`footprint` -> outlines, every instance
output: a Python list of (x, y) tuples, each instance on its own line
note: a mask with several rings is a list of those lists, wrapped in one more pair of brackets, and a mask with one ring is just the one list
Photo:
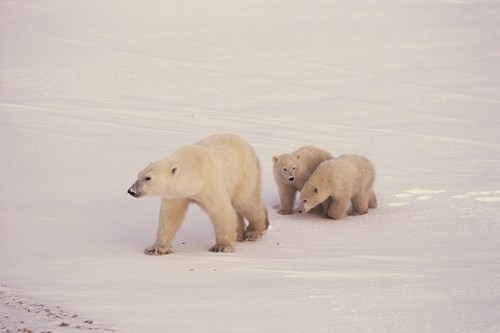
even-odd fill
[(409, 204), (409, 202), (395, 202), (387, 204), (392, 207), (400, 207), (405, 206)]
[[(419, 189), (416, 188), (405, 191), (405, 193), (401, 193), (395, 194), (395, 197), (401, 199), (414, 199), (420, 201), (424, 201), (432, 199), (434, 195), (442, 193), (447, 192), (446, 190), (433, 190)], [(402, 201), (398, 202), (393, 202), (388, 204), (389, 206), (396, 207), (403, 207), (411, 203), (408, 201)]]
[(469, 192), (462, 194), (452, 196), (453, 199), (466, 199), (470, 198), (477, 201), (490, 203), (495, 202), (499, 202), (500, 200), (500, 190), (494, 190), (496, 191)]
[(406, 193), (402, 193), (400, 194), (396, 194), (395, 197), (400, 198), (406, 198), (414, 196), (412, 195), (414, 194)]

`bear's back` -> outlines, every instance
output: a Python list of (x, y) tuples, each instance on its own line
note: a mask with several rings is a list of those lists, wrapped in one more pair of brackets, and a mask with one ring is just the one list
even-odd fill
[(332, 184), (336, 185), (347, 182), (351, 182), (357, 175), (357, 168), (350, 157), (344, 155), (337, 158), (324, 161), (320, 164), (311, 177), (314, 177), (318, 180), (322, 180)]
[(245, 140), (238, 136), (233, 134), (217, 134), (197, 142), (196, 145), (205, 147), (211, 151), (222, 169), (222, 176), (228, 188), (233, 189), (237, 188), (243, 182), (251, 181), (260, 183), (260, 163), (254, 150)]
[(343, 155), (342, 157), (344, 158), (354, 165), (360, 174), (364, 175), (368, 175), (376, 173), (375, 172), (375, 171), (373, 163), (367, 158), (363, 156), (351, 154), (349, 155)]
[(350, 174), (349, 177), (359, 185), (363, 187), (371, 186), (373, 184), (375, 175), (375, 170), (373, 165), (370, 160), (363, 156), (351, 154), (339, 156), (336, 160), (337, 169), (340, 165), (343, 169), (344, 174)]

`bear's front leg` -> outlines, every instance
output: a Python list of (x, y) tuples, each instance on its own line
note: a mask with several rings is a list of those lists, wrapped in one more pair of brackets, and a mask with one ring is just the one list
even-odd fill
[(233, 214), (228, 214), (228, 216), (213, 221), (215, 229), (216, 237), (216, 244), (210, 248), (210, 252), (220, 252), (229, 253), (235, 251), (234, 242), (237, 238), (236, 227), (236, 213), (234, 218), (228, 217)]
[(333, 200), (329, 208), (328, 212), (328, 216), (333, 219), (339, 219), (343, 217), (346, 213), (349, 208), (351, 202), (349, 198), (343, 197), (339, 197), (341, 198), (332, 198)]
[(215, 230), (216, 244), (210, 248), (210, 252), (226, 252), (224, 253), (235, 252), (234, 244), (237, 239), (238, 220), (238, 216), (231, 203), (230, 199), (222, 194), (219, 195), (207, 196), (203, 202), (199, 203), (209, 215)]
[(333, 201), (334, 200), (330, 197), (328, 197), (325, 201), (321, 203), (322, 211), (322, 215), (328, 216), (328, 212), (331, 205)]
[(144, 253), (148, 255), (164, 255), (172, 252), (171, 246), (171, 242), (181, 224), (190, 201), (187, 199), (182, 199), (170, 200), (162, 199), (158, 226), (156, 240), (153, 245), (145, 249)]

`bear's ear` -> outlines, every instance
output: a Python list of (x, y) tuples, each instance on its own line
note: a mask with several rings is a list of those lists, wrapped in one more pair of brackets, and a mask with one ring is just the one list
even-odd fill
[(272, 159), (274, 164), (276, 164), (278, 162), (279, 158), (279, 156), (273, 156)]
[(178, 174), (180, 171), (180, 166), (178, 165), (173, 165), (170, 169), (171, 174), (174, 176), (178, 175)]
[(317, 188), (316, 186), (313, 190), (315, 194), (318, 194), (319, 192), (318, 186)]

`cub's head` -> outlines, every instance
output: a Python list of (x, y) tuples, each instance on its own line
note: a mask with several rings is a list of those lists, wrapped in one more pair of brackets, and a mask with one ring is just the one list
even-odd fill
[(326, 186), (313, 181), (312, 183), (310, 180), (306, 182), (300, 193), (300, 206), (299, 213), (305, 213), (309, 211), (313, 208), (327, 200), (330, 194), (326, 189)]
[(191, 192), (196, 191), (195, 177), (190, 177), (189, 172), (190, 168), (185, 166), (179, 158), (174, 156), (167, 159), (152, 163), (144, 169), (138, 173), (138, 178), (128, 190), (129, 194), (137, 198), (145, 196), (159, 196), (168, 199), (174, 199), (185, 198), (194, 193)]
[(280, 175), (284, 180), (286, 182), (292, 184), (297, 180), (298, 175), (300, 171), (300, 153), (295, 154), (282, 154), (278, 156), (273, 156), (273, 168), (276, 175)]

